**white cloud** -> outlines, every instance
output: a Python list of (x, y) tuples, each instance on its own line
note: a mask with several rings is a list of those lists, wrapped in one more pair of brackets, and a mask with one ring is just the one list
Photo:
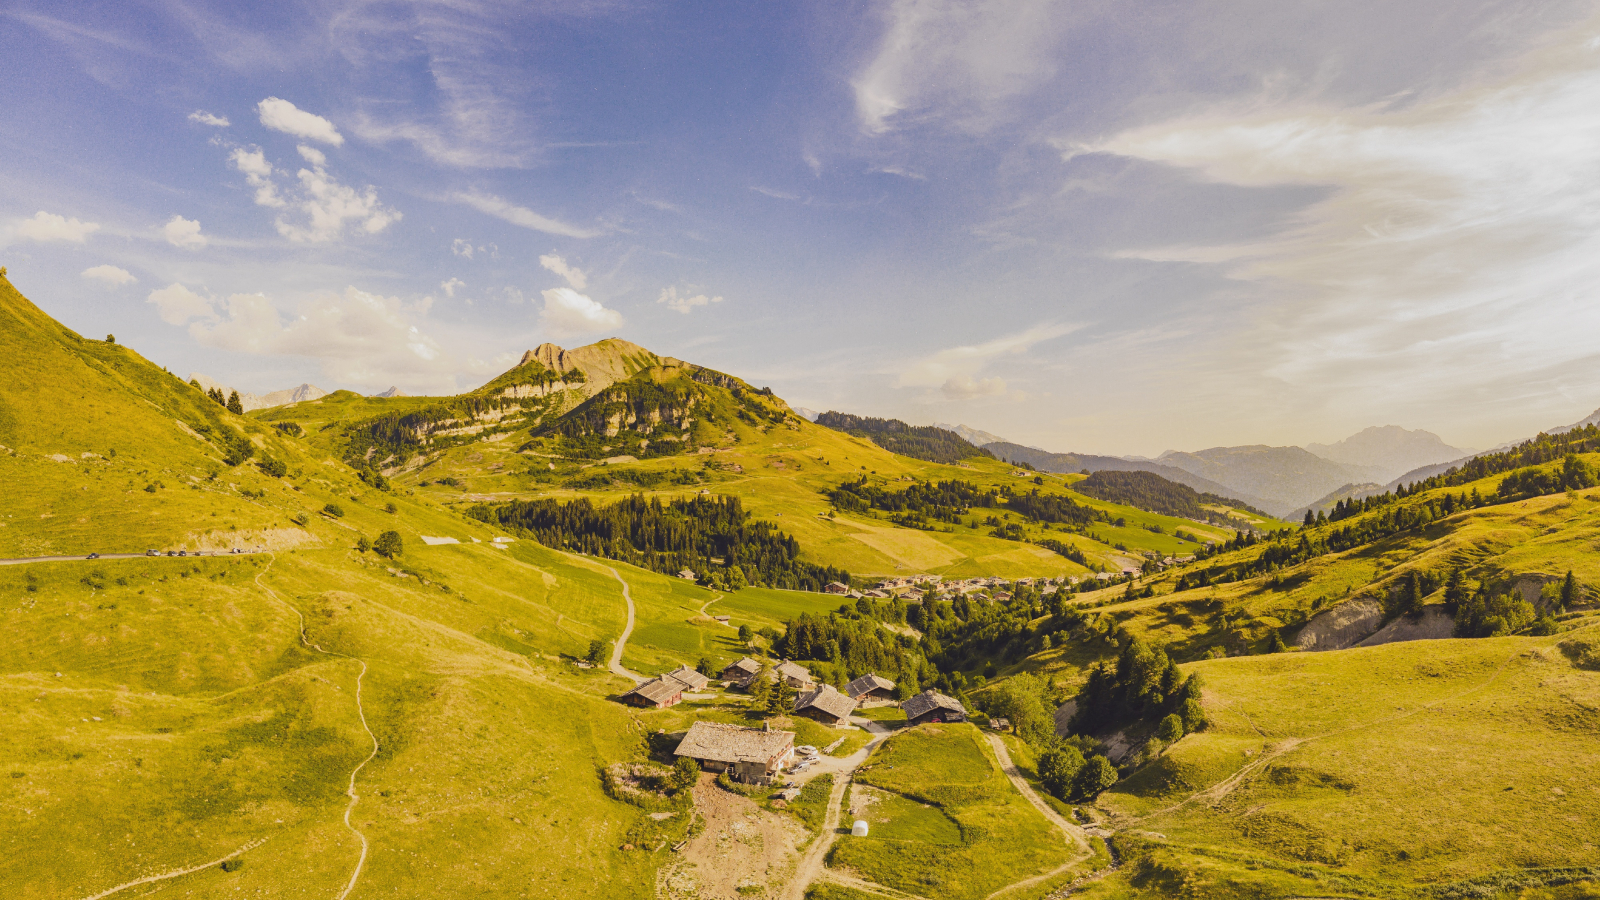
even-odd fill
[(447, 281), (441, 283), (440, 288), (446, 293), (447, 297), (454, 298), (456, 289), (465, 286), (464, 282), (456, 278), (452, 278)]
[(980, 344), (955, 347), (940, 351), (908, 365), (898, 377), (897, 386), (939, 388), (946, 398), (961, 399), (1004, 393), (1006, 383), (998, 377), (980, 378), (976, 376), (998, 358), (1023, 354), (1039, 343), (1070, 333), (1075, 326), (1040, 325), (1015, 334), (1006, 336)]
[(84, 243), (88, 235), (100, 229), (99, 224), (48, 213), (41, 210), (33, 218), (21, 220), (15, 227), (14, 232), (18, 237), (41, 242), (60, 241), (79, 243)]
[(97, 280), (111, 286), (123, 286), (138, 281), (135, 277), (125, 269), (110, 265), (99, 265), (85, 270), (81, 273), (82, 277)]
[(187, 220), (180, 215), (176, 215), (163, 226), (161, 231), (163, 238), (171, 245), (186, 249), (197, 249), (205, 247), (209, 241), (201, 232), (201, 224), (196, 220)]
[(195, 293), (180, 283), (173, 283), (167, 287), (154, 290), (148, 295), (147, 302), (156, 305), (162, 320), (173, 325), (182, 325), (193, 319), (212, 316), (214, 311), (209, 300)]
[(458, 238), (452, 242), (452, 254), (469, 259), (472, 259), (474, 255), (474, 248), (470, 241)]
[(345, 140), (331, 122), (320, 116), (301, 110), (291, 102), (270, 96), (259, 103), (258, 108), (261, 124), (271, 129), (306, 139), (341, 147)]
[(229, 127), (231, 123), (226, 117), (214, 115), (206, 111), (200, 110), (196, 110), (187, 117), (189, 121), (195, 122), (204, 125), (216, 127)]
[(623, 325), (623, 317), (617, 311), (605, 308), (602, 304), (570, 288), (562, 287), (543, 291), (544, 305), (541, 315), (541, 324), (555, 336), (573, 336), (614, 329)]
[(1405, 396), (1388, 416), (1421, 415), (1440, 406), (1482, 407), (1486, 400), (1550, 396), (1553, 379), (1575, 393), (1600, 390), (1600, 376), (1592, 375), (1593, 335), (1600, 332), (1600, 232), (1594, 228), (1600, 201), (1594, 150), (1600, 141), (1600, 57), (1580, 40), (1565, 48), (1543, 48), (1509, 76), (1420, 102), (1355, 110), (1303, 104), (1211, 112), (1134, 128), (1092, 145), (1066, 147), (1066, 153), (1104, 152), (1185, 168), (1209, 182), (1249, 188), (1289, 185), (1323, 187), (1326, 193), (1271, 234), (1235, 246), (1156, 248), (1121, 254), (1214, 265), (1234, 279), (1258, 283), (1274, 297), (1295, 298), (1255, 317), (1257, 328), (1239, 337), (1236, 353), (1261, 362), (1261, 377), (1349, 406), (1358, 398)]
[(1054, 33), (1048, 0), (895, 0), (886, 8), (886, 27), (873, 57), (852, 81), (858, 118), (865, 133), (882, 134), (897, 126), (939, 114), (965, 130), (982, 132), (1006, 117), (1005, 103), (1051, 78), (1056, 68), (1050, 56)]
[(238, 170), (245, 175), (247, 181), (256, 191), (254, 201), (257, 205), (277, 208), (285, 206), (285, 202), (278, 193), (277, 188), (271, 177), (276, 169), (265, 158), (261, 150), (246, 150), (242, 148), (235, 148), (228, 158)]
[(946, 398), (960, 400), (986, 396), (1003, 395), (1007, 389), (1006, 381), (998, 377), (980, 378), (965, 375), (948, 378), (939, 388)]
[(601, 232), (567, 224), (541, 215), (527, 208), (514, 205), (500, 197), (475, 193), (457, 193), (454, 199), (487, 214), (522, 227), (551, 234), (579, 238), (597, 237)]
[(691, 297), (686, 289), (681, 295), (675, 286), (670, 286), (662, 290), (657, 302), (666, 305), (669, 309), (686, 315), (694, 308), (722, 302), (724, 298), (720, 296), (710, 297), (702, 293)]
[(341, 237), (347, 225), (353, 225), (370, 234), (380, 232), (402, 218), (402, 213), (381, 205), (376, 196), (375, 189), (369, 185), (363, 193), (340, 183), (320, 167), (297, 171), (302, 196), (291, 205), (305, 215), (306, 222), (296, 223), (281, 215), (276, 221), (276, 228), (281, 235), (295, 242), (327, 242)]
[(198, 343), (230, 351), (269, 355), (292, 355), (318, 359), (330, 380), (382, 388), (393, 384), (416, 390), (454, 390), (455, 375), (463, 370), (480, 371), (482, 364), (454, 357), (420, 327), (424, 310), (406, 305), (398, 299), (365, 292), (351, 286), (340, 292), (325, 291), (307, 298), (287, 316), (263, 294), (234, 294), (219, 304), (219, 315), (190, 325), (190, 334)]
[(326, 155), (321, 151), (307, 145), (302, 144), (297, 146), (297, 151), (304, 160), (315, 166), (326, 166)]
[(562, 276), (573, 289), (582, 290), (586, 288), (587, 277), (586, 273), (575, 267), (569, 266), (561, 256), (553, 253), (539, 257), (541, 266), (552, 272)]

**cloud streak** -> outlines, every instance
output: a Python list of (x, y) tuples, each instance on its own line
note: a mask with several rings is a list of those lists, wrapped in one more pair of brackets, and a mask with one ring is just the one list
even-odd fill
[(602, 232), (571, 225), (539, 214), (525, 207), (518, 206), (497, 196), (472, 192), (454, 194), (453, 200), (517, 226), (550, 234), (578, 238), (589, 238), (599, 236)]

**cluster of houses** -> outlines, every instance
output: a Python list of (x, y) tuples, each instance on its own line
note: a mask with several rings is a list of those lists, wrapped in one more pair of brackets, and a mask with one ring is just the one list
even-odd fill
[[(705, 772), (728, 773), (736, 782), (767, 784), (794, 760), (794, 732), (699, 721), (694, 723), (678, 746), (676, 755), (694, 758)], [(825, 683), (817, 683), (807, 668), (788, 660), (764, 667), (760, 661), (746, 657), (726, 667), (719, 677), (726, 685), (746, 688), (766, 670), (769, 676), (798, 690), (792, 712), (834, 727), (843, 727), (861, 704), (892, 702), (896, 683), (876, 674), (867, 674), (850, 682), (841, 690)], [(660, 709), (678, 704), (685, 696), (707, 688), (712, 679), (686, 666), (644, 681), (621, 698), (634, 705)], [(914, 696), (900, 704), (909, 725), (966, 721), (968, 713), (959, 701), (930, 689)]]
[[(856, 590), (845, 584), (834, 582), (827, 585), (824, 591), (851, 599), (865, 598), (878, 600), (898, 598), (908, 602), (919, 603), (925, 600), (947, 600), (959, 595), (985, 594), (1003, 602), (1010, 599), (1011, 593), (1000, 589), (1008, 585), (1036, 585), (1045, 593), (1061, 586), (1079, 583), (1082, 579), (1078, 576), (1005, 578), (995, 577), (982, 577), (945, 581), (935, 575), (915, 575), (886, 579), (866, 590)], [(1089, 577), (1105, 580), (1120, 577), (1120, 573), (1100, 573)]]

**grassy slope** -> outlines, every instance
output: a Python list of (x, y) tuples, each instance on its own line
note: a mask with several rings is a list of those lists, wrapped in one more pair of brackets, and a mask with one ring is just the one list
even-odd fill
[[(353, 702), (362, 663), (366, 717), (382, 748), (356, 781), (361, 800), (351, 820), (373, 844), (358, 892), (506, 896), (637, 896), (653, 883), (654, 858), (615, 850), (646, 822), (641, 811), (603, 796), (595, 766), (643, 756), (642, 723), (631, 711), (605, 699), (622, 681), (606, 674), (579, 672), (556, 660), (620, 632), (624, 612), (617, 583), (590, 564), (522, 541), (507, 551), (486, 543), (493, 532), (421, 498), (373, 492), (318, 449), (231, 416), (122, 347), (76, 340), (0, 281), (0, 357), (8, 361), (0, 389), (0, 476), (10, 485), (0, 555), (259, 543), (281, 548), (274, 556), (53, 563), (0, 568), (0, 757), (8, 761), (0, 786), (0, 882), (14, 898), (85, 896), (138, 877), (213, 860), (259, 839), (235, 874), (214, 869), (125, 893), (135, 897), (177, 884), (207, 894), (237, 888), (262, 896), (336, 893), (354, 869), (360, 843), (341, 823), (349, 771), (372, 749)], [(270, 480), (251, 464), (229, 469), (216, 449), (176, 425), (209, 419), (255, 434), (265, 451), (288, 462), (291, 477)], [(393, 564), (351, 549), (357, 536), (393, 528), (403, 534), (407, 552)], [(315, 515), (303, 529), (288, 519), (331, 502), (345, 507), (342, 520)], [(647, 583), (636, 593), (643, 611), (665, 603), (666, 590)], [(425, 548), (423, 535), (454, 535), (467, 543)], [(301, 647), (298, 611), (310, 641), (328, 654)], [(166, 485), (147, 495), (147, 478)]]
[(878, 821), (866, 838), (841, 836), (829, 856), (830, 865), (852, 869), (870, 881), (926, 897), (982, 898), (996, 889), (1061, 864), (1066, 847), (1043, 817), (1009, 785), (975, 726), (964, 725), (921, 726), (891, 738), (876, 750), (856, 780), (860, 783), (889, 793), (869, 808), (868, 819)]

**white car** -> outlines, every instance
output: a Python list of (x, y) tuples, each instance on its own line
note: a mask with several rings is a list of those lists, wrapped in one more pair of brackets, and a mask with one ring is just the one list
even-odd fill
[(818, 750), (815, 746), (807, 745), (803, 745), (795, 748), (797, 753), (806, 756), (814, 756), (818, 755)]

